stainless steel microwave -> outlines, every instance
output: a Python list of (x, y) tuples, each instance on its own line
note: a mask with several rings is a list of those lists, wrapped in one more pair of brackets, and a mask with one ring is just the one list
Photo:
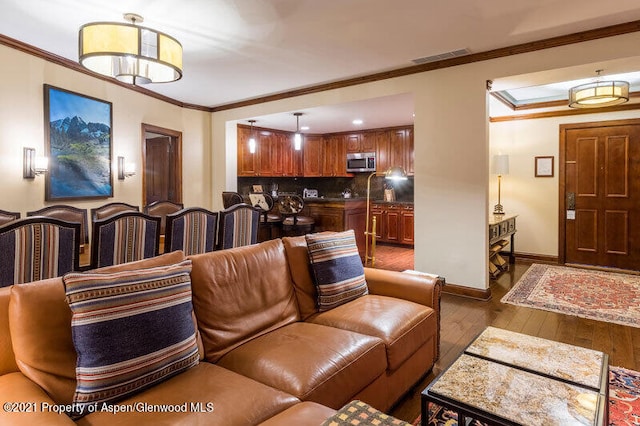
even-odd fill
[(376, 155), (374, 151), (369, 153), (351, 153), (347, 154), (347, 172), (372, 172), (376, 171)]

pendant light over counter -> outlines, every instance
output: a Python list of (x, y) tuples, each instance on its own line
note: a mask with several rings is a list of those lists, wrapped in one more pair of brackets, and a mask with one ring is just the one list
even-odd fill
[(299, 152), (302, 148), (302, 136), (300, 132), (299, 122), (299, 118), (304, 114), (300, 112), (297, 112), (292, 115), (296, 116), (296, 132), (294, 136), (294, 149)]
[(97, 22), (89, 23), (82, 26), (79, 31), (79, 61), (81, 65), (90, 70), (105, 76), (113, 77), (123, 82), (131, 84), (163, 83), (179, 80), (182, 76), (182, 45), (174, 38), (162, 32), (136, 25), (143, 22), (143, 18), (138, 14), (126, 13), (123, 18), (131, 23)]
[(615, 105), (627, 102), (629, 99), (629, 83), (625, 81), (606, 81), (602, 80), (600, 75), (603, 70), (596, 70), (597, 76), (596, 81), (589, 83), (576, 86), (569, 90), (569, 107), (576, 108), (597, 108)]
[(257, 120), (247, 120), (250, 124), (250, 137), (248, 141), (249, 148), (249, 152), (253, 155), (256, 151), (256, 141), (255, 134), (253, 128), (253, 126), (256, 121)]

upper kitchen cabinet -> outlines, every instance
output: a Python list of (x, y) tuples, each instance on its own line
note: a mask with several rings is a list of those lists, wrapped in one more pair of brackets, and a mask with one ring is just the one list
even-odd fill
[(249, 128), (244, 126), (238, 126), (237, 131), (237, 139), (238, 143), (237, 150), (238, 159), (237, 170), (238, 176), (258, 176), (258, 163), (257, 146), (255, 154), (250, 152), (249, 141), (251, 136), (251, 132)]
[(413, 151), (414, 147), (413, 134), (413, 129), (410, 127), (402, 127), (388, 130), (384, 132), (384, 136), (380, 134), (377, 140), (377, 175), (383, 175), (389, 167), (401, 166), (406, 170), (408, 175), (412, 176), (414, 173), (414, 156)]
[(323, 158), (324, 146), (324, 138), (320, 135), (303, 135), (303, 173), (304, 177), (318, 177), (323, 176), (323, 170), (324, 162)]
[(258, 131), (256, 140), (257, 144), (256, 150), (258, 155), (258, 176), (283, 176), (282, 147), (277, 137), (273, 132), (265, 131)]
[(294, 148), (293, 135), (284, 133), (277, 133), (278, 142), (282, 150), (282, 176), (292, 177), (302, 176), (303, 170), (302, 171), (303, 165), (302, 158), (303, 150), (296, 151)]
[(375, 132), (361, 132), (359, 133), (353, 133), (345, 135), (346, 141), (346, 153), (361, 153), (376, 152), (376, 141)]
[(238, 176), (245, 177), (257, 176), (272, 177), (353, 177), (346, 170), (346, 154), (356, 152), (376, 152), (377, 174), (382, 176), (389, 167), (402, 166), (411, 177), (414, 173), (414, 143), (412, 126), (321, 135), (303, 135), (303, 149), (295, 152), (292, 132), (253, 127), (253, 135), (256, 140), (255, 153), (250, 153), (249, 140), (253, 136), (250, 126), (238, 125), (237, 130), (238, 150)]
[(283, 176), (302, 176), (302, 151), (295, 151), (293, 145), (293, 134), (257, 128), (253, 128), (253, 136), (256, 142), (254, 154), (250, 152), (249, 141), (252, 135), (250, 127), (238, 124), (238, 175), (243, 177), (254, 176), (278, 177)]
[(354, 175), (346, 172), (346, 156), (349, 143), (349, 138), (344, 135), (331, 135), (324, 138), (324, 145), (323, 176), (346, 177), (350, 177)]

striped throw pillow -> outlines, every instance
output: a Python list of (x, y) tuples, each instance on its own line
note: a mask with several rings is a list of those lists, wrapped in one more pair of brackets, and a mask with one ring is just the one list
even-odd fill
[(311, 267), (318, 295), (318, 311), (326, 311), (359, 297), (368, 293), (368, 289), (364, 274), (364, 269), (358, 252), (353, 229), (342, 232), (309, 234), (305, 236), (311, 263)]
[(178, 264), (138, 270), (109, 273), (70, 273), (63, 277), (66, 293), (66, 298), (72, 312), (72, 336), (78, 357), (76, 369), (77, 386), (73, 401), (75, 410), (74, 418), (87, 414), (89, 405), (114, 402), (151, 386), (198, 364), (199, 358), (195, 330), (192, 318), (191, 285), (190, 277), (191, 260), (184, 260)]

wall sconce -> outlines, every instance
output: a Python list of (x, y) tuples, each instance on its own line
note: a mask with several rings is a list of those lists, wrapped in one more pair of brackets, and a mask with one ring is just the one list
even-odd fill
[(48, 157), (36, 157), (36, 153), (34, 148), (29, 148), (25, 147), (23, 150), (23, 178), (28, 179), (34, 179), (38, 175), (44, 174), (48, 169)]
[(118, 179), (123, 180), (127, 177), (134, 176), (136, 174), (135, 169), (135, 163), (125, 163), (125, 158), (122, 156), (118, 156), (117, 161), (118, 175)]

